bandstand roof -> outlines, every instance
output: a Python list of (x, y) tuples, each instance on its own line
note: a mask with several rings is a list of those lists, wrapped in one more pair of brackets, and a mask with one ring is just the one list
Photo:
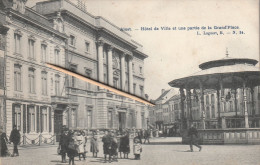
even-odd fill
[(260, 85), (260, 69), (255, 66), (258, 62), (257, 60), (244, 58), (233, 58), (227, 57), (222, 59), (213, 61), (209, 61), (201, 64), (199, 66), (202, 70), (191, 75), (183, 78), (176, 79), (168, 83), (170, 86), (180, 88), (185, 88), (187, 87), (191, 89), (199, 89), (202, 82), (204, 89), (219, 89), (221, 80), (224, 88), (239, 88), (243, 86), (243, 82), (246, 82), (246, 87), (252, 87)]

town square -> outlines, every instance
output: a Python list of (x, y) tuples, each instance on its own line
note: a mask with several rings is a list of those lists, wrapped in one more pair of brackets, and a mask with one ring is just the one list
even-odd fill
[(0, 164), (6, 165), (25, 164), (75, 165), (86, 164), (149, 164), (153, 165), (184, 164), (222, 164), (255, 165), (260, 164), (260, 100), (259, 37), (259, 0), (247, 0), (212, 1), (200, 0), (193, 1), (183, 0), (164, 0), (160, 1), (150, 0), (9, 0), (0, 0)]

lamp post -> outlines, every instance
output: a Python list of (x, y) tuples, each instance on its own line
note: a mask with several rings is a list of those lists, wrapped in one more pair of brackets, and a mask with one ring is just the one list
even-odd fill
[(145, 118), (147, 119), (147, 130), (148, 130), (149, 118)]

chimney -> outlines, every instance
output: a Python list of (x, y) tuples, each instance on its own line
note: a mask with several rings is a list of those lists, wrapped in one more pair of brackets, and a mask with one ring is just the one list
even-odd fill
[(165, 89), (162, 89), (161, 92), (162, 95), (165, 91)]

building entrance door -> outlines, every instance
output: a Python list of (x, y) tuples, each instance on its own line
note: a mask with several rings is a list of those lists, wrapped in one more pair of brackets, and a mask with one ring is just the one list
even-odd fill
[(63, 118), (63, 114), (62, 112), (64, 111), (56, 110), (54, 112), (54, 132), (56, 135), (56, 141), (59, 142), (62, 128)]
[(119, 131), (123, 131), (121, 130), (125, 129), (126, 125), (126, 113), (124, 112), (118, 112), (119, 122)]

